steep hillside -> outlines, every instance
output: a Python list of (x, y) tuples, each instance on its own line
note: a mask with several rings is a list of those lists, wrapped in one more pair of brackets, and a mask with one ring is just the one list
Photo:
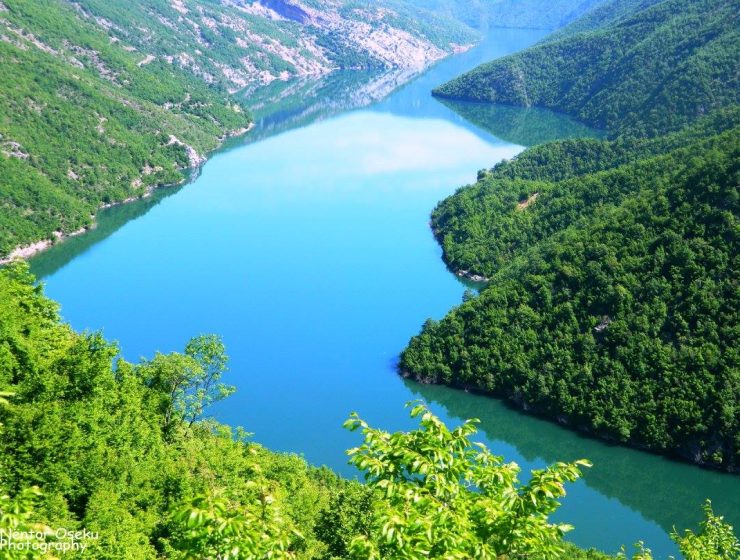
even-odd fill
[(649, 1), (612, 4), (574, 26), (593, 30), (566, 36), (560, 40), (548, 41), (525, 51), (484, 65), (438, 88), (434, 94), (444, 97), (518, 105), (538, 105), (560, 110), (594, 126), (607, 129), (615, 134), (645, 135), (675, 130), (695, 118), (711, 111), (740, 101), (740, 27), (738, 23), (738, 0), (665, 0), (654, 5)]
[(0, 1), (0, 199), (0, 263), (9, 256), (26, 256), (61, 238), (90, 227), (99, 207), (144, 196), (158, 185), (178, 183), (229, 135), (245, 133), (250, 122), (243, 99), (229, 96), (238, 89), (300, 75), (320, 76), (340, 67), (394, 67), (414, 72), (475, 40), (478, 35), (464, 25), (420, 9), (367, 2), (336, 1), (280, 2), (161, 0), (119, 3), (95, 0), (41, 2), (17, 0)]
[(740, 126), (740, 109), (735, 108), (720, 111), (677, 133), (644, 140), (623, 139), (607, 142), (583, 139), (554, 142), (529, 149), (513, 160), (504, 162), (489, 170), (481, 172), (479, 181), (439, 203), (432, 214), (432, 226), (443, 247), (445, 261), (455, 271), (465, 270), (474, 275), (488, 277), (538, 243), (574, 225), (586, 223), (604, 205), (621, 203), (646, 185), (625, 173), (622, 179), (612, 181), (603, 188), (599, 188), (592, 178), (606, 171), (621, 168), (636, 171), (635, 167), (626, 167), (640, 160), (653, 161), (654, 157), (675, 150), (716, 144), (718, 133), (722, 132), (726, 141), (733, 141), (733, 135), (726, 132)]
[(401, 371), (419, 380), (471, 388), (508, 398), (525, 408), (610, 439), (679, 455), (698, 463), (734, 470), (740, 463), (740, 421), (736, 409), (740, 383), (737, 319), (740, 309), (735, 273), (738, 266), (738, 194), (740, 135), (736, 110), (718, 115), (682, 134), (647, 142), (578, 140), (542, 145), (481, 175), (480, 182), (442, 203), (434, 213), (433, 226), (444, 247), (446, 261), (459, 270), (489, 276), (487, 287), (439, 322), (428, 321), (401, 356)]
[(487, 22), (490, 27), (511, 27), (526, 28), (555, 29), (563, 26), (579, 17), (593, 7), (599, 4), (604, 0), (570, 0), (554, 2), (539, 0), (501, 0), (497, 2), (491, 2), (487, 9)]
[(143, 65), (140, 53), (132, 51), (83, 18), (71, 6), (59, 1), (44, 3), (4, 0), (0, 9), (0, 144), (0, 258), (17, 246), (58, 237), (91, 225), (94, 212), (102, 205), (144, 195), (155, 185), (182, 181), (185, 169), (199, 164), (206, 153), (217, 147), (224, 136), (245, 130), (250, 120), (239, 105), (222, 91), (192, 79), (180, 69), (159, 61)]
[(552, 41), (582, 32), (591, 31), (618, 23), (621, 20), (627, 19), (639, 12), (663, 1), (664, 0), (604, 0), (567, 25), (548, 36), (545, 41)]
[(142, 61), (161, 61), (178, 66), (207, 83), (219, 83), (232, 91), (248, 86), (296, 76), (319, 76), (338, 68), (361, 68), (394, 67), (420, 69), (479, 37), (471, 29), (451, 18), (441, 17), (423, 9), (408, 9), (404, 3), (385, 0), (381, 2), (334, 0), (223, 0), (219, 2), (205, 2), (198, 0), (159, 0), (152, 2), (134, 1), (124, 5), (100, 0), (83, 0), (75, 5), (82, 16), (101, 27), (115, 40), (137, 50)]

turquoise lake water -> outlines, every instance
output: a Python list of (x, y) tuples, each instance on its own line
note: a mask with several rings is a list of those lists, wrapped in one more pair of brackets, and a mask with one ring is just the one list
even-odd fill
[(423, 386), (400, 379), (394, 370), (400, 351), (428, 317), (439, 318), (461, 301), (465, 286), (445, 268), (427, 222), (435, 203), (475, 180), (477, 171), (520, 152), (526, 146), (560, 137), (596, 134), (568, 119), (546, 111), (442, 103), (429, 96), (431, 88), (486, 60), (522, 49), (543, 37), (540, 31), (495, 30), (482, 47), (443, 62), (396, 90), (408, 75), (347, 73), (316, 81), (277, 84), (249, 96), (258, 123), (254, 131), (214, 156), (187, 186), (160, 190), (152, 198), (102, 212), (96, 230), (53, 248), (32, 260), (33, 269), (44, 281), (48, 295), (61, 303), (63, 316), (77, 329), (102, 330), (107, 338), (117, 340), (126, 359), (182, 349), (190, 337), (203, 332), (223, 335), (231, 360), (227, 379), (239, 391), (212, 411), (219, 420), (244, 427), (269, 448), (303, 454), (312, 464), (326, 464), (348, 476), (355, 476), (343, 452), (359, 440), (340, 426), (353, 410), (372, 424), (391, 430), (411, 428), (404, 402), (423, 397), (445, 421), (455, 423), (470, 416), (482, 418), (480, 439), (527, 471), (556, 460), (591, 459), (595, 466), (571, 489), (557, 518), (576, 525), (570, 540), (612, 552), (643, 539), (661, 559), (677, 552), (668, 536), (672, 526), (687, 527), (697, 523), (704, 498), (711, 497), (717, 511), (736, 523), (740, 521), (740, 479), (582, 437), (556, 425), (521, 414), (498, 401), (442, 387)]

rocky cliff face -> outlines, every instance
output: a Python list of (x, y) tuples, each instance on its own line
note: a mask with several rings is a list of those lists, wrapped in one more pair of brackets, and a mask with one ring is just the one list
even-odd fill
[(339, 68), (383, 68), (420, 69), (456, 50), (459, 43), (472, 42), (477, 38), (474, 32), (451, 20), (444, 33), (435, 17), (422, 9), (399, 11), (386, 5), (387, 0), (350, 3), (346, 0), (222, 0), (215, 2), (185, 0), (131, 1), (124, 10), (113, 3), (96, 0), (78, 0), (73, 3), (81, 16), (105, 30), (114, 42), (119, 42), (132, 52), (140, 53), (140, 64), (164, 63), (177, 66), (209, 84), (220, 83), (232, 93), (249, 86), (266, 84), (278, 79), (306, 76), (320, 76)]

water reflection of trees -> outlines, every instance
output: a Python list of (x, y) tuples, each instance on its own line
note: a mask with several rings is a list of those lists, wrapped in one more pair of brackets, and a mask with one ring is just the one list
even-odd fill
[(103, 210), (97, 215), (95, 227), (81, 235), (69, 238), (41, 253), (30, 260), (32, 272), (40, 279), (51, 275), (78, 256), (86, 252), (89, 248), (110, 236), (127, 223), (142, 216), (166, 198), (176, 194), (183, 186), (173, 186), (156, 189), (151, 196)]
[(579, 137), (599, 138), (604, 136), (603, 132), (591, 128), (565, 115), (546, 109), (535, 107), (518, 107), (485, 103), (478, 103), (440, 99), (443, 104), (469, 122), (505, 141), (525, 146), (530, 146), (559, 139)]
[(651, 454), (602, 442), (568, 430), (553, 423), (530, 416), (509, 407), (500, 400), (474, 395), (440, 386), (423, 385), (406, 380), (408, 388), (425, 401), (442, 405), (450, 416), (461, 420), (474, 417), (481, 419), (480, 429), (490, 441), (502, 441), (514, 447), (529, 464), (541, 459), (548, 463), (587, 457), (595, 466), (586, 473), (585, 483), (600, 493), (640, 512), (645, 518), (655, 521), (668, 533), (673, 527), (693, 527), (701, 518), (700, 506), (707, 497), (711, 498), (717, 512), (725, 516), (728, 521), (737, 523), (740, 518), (740, 479), (733, 475), (711, 471)]

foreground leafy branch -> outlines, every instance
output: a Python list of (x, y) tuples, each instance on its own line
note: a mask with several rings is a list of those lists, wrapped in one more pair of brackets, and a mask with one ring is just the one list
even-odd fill
[(483, 444), (471, 442), (469, 438), (476, 433), (476, 420), (470, 420), (451, 430), (421, 403), (411, 409), (411, 416), (420, 419), (418, 430), (392, 434), (372, 428), (354, 413), (344, 425), (351, 430), (361, 430), (365, 439), (363, 445), (348, 451), (351, 463), (364, 472), (367, 484), (379, 490), (381, 496), (373, 513), (374, 531), (371, 535), (357, 537), (352, 544), (353, 558), (372, 560), (384, 558), (412, 559), (423, 558), (470, 559), (530, 558), (536, 556), (543, 559), (559, 558), (564, 551), (562, 536), (573, 527), (568, 525), (550, 523), (547, 517), (559, 507), (558, 499), (565, 495), (564, 483), (578, 480), (581, 467), (591, 466), (584, 460), (568, 463), (557, 463), (545, 469), (533, 471), (529, 483), (523, 484), (518, 480), (519, 466), (494, 455)]

